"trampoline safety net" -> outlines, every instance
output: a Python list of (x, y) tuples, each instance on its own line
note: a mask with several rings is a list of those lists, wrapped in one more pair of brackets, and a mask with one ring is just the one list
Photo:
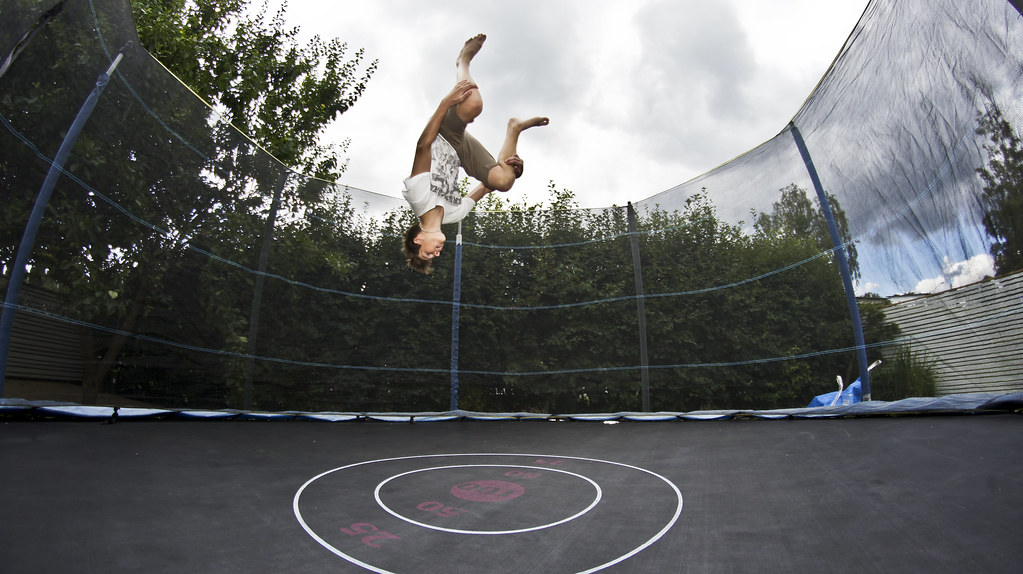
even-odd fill
[[(401, 234), (414, 220), (403, 199), (317, 179), (282, 164), (229, 124), (154, 59), (140, 43), (128, 0), (12, 1), (0, 12), (0, 194), (0, 261), (9, 335), (4, 341), (4, 397), (60, 400), (70, 386), (77, 402), (183, 408), (361, 412), (446, 411), (567, 413), (800, 407), (844, 381), (860, 379), (866, 363), (884, 359), (871, 378), (873, 394), (882, 398), (900, 375), (886, 368), (913, 345), (884, 310), (897, 295), (940, 291), (1019, 270), (1023, 19), (1012, 3), (1001, 0), (878, 0), (870, 2), (828, 72), (779, 135), (713, 170), (661, 193), (623, 188), (621, 206), (580, 209), (572, 192), (551, 187), (545, 205), (529, 207), (484, 201), (457, 229), (446, 226), (450, 253), (429, 277), (408, 270), (400, 250)], [(995, 361), (1016, 351), (978, 347), (976, 361)], [(1019, 294), (997, 313), (1020, 313)], [(964, 338), (979, 327), (966, 324), (950, 335)]]

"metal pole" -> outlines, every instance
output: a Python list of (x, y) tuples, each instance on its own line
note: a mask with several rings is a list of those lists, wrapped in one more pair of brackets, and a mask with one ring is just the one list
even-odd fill
[(111, 76), (123, 58), (123, 49), (114, 59), (106, 71), (98, 76), (95, 86), (83, 104), (57, 152), (41, 188), (25, 229), (12, 269), (0, 319), (0, 397), (2, 397), (17, 301), (42, 218), (64, 166), (77, 139), (95, 107)]
[(35, 23), (25, 32), (0, 64), (0, 78), (6, 73), (17, 57), (24, 51), (35, 36), (39, 32), (54, 19), (61, 14), (63, 8), (67, 0), (62, 0), (41, 15)]
[(627, 206), (628, 231), (630, 235), (635, 281), (638, 322), (641, 374), (641, 396), (642, 412), (650, 412), (649, 379), (649, 364), (647, 344), (647, 335), (645, 315), (645, 304), (641, 262), (637, 230), (636, 213), (630, 201)]
[(839, 264), (849, 310), (857, 352), (857, 356), (862, 392), (862, 400), (870, 401), (870, 386), (865, 341), (857, 302), (854, 291), (848, 257), (831, 208), (806, 145), (797, 127), (792, 121), (789, 126), (815, 189), (820, 204), (826, 219)]
[(450, 368), (451, 379), (450, 402), (450, 411), (458, 410), (458, 403), (459, 381), (458, 375), (459, 361), (459, 337), (460, 315), (461, 278), (462, 256), (462, 235), (461, 222), (459, 222), (456, 238), (454, 273), (452, 305), (451, 357)]

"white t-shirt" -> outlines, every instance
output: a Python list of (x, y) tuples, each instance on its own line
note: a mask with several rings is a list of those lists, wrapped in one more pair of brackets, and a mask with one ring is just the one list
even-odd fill
[(471, 198), (462, 196), (457, 184), (460, 162), (455, 149), (439, 134), (431, 146), (431, 171), (405, 179), (405, 190), (403, 194), (417, 216), (421, 216), (439, 204), (444, 208), (443, 224), (448, 224), (460, 221), (475, 207), (475, 201)]

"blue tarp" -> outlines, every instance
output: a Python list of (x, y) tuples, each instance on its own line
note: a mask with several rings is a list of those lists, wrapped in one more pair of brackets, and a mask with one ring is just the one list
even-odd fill
[(834, 391), (816, 396), (810, 402), (808, 407), (835, 406), (851, 405), (862, 401), (862, 392), (860, 379), (859, 379), (841, 391)]

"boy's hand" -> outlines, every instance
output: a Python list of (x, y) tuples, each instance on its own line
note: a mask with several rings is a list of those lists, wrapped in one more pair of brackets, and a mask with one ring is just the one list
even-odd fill
[(522, 159), (517, 155), (512, 155), (505, 160), (504, 163), (513, 167), (516, 178), (521, 177), (524, 169), (524, 163)]
[(462, 80), (457, 83), (449, 94), (444, 99), (445, 107), (448, 107), (456, 105), (466, 100), (474, 89), (478, 89), (478, 85), (473, 82), (468, 80)]

